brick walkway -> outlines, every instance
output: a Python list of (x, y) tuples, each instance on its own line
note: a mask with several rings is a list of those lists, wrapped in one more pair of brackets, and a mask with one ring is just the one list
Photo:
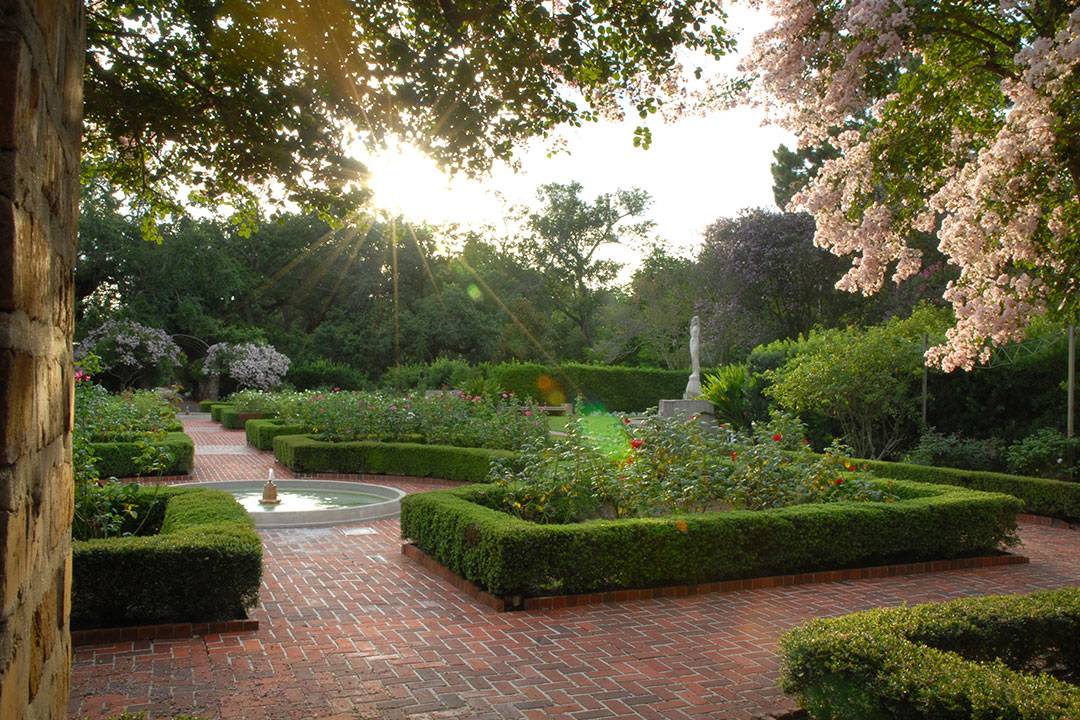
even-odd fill
[[(429, 720), (457, 718), (726, 718), (742, 720), (794, 707), (776, 688), (776, 639), (785, 630), (811, 617), (833, 615), (877, 606), (933, 601), (978, 594), (1027, 591), (1080, 584), (1080, 532), (1025, 524), (1021, 531), (1030, 565), (763, 590), (542, 612), (496, 614), (476, 605), (401, 556), (397, 520), (371, 522), (374, 534), (344, 534), (344, 528), (265, 531), (264, 583), (258, 633), (76, 648), (70, 708), (72, 717), (103, 717), (122, 710), (146, 710), (154, 718), (177, 712), (243, 720), (390, 718)], [(268, 455), (197, 454), (195, 476), (200, 479), (262, 478), (274, 463)], [(239, 446), (244, 434), (221, 430), (204, 419), (185, 423), (199, 445)], [(445, 484), (395, 481), (386, 483), (414, 492)], [(290, 475), (277, 465), (278, 477)]]

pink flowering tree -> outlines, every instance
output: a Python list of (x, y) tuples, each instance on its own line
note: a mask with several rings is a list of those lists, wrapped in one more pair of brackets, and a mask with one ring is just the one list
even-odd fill
[(290, 365), (290, 359), (271, 346), (252, 343), (217, 343), (209, 348), (203, 363), (203, 369), (208, 375), (217, 376), (224, 375), (232, 379), (241, 388), (264, 390), (270, 390), (280, 385)]
[(140, 381), (160, 380), (162, 375), (168, 375), (181, 364), (184, 356), (180, 348), (164, 330), (147, 326), (131, 320), (110, 319), (90, 332), (74, 349), (75, 363), (91, 362), (119, 383), (122, 388), (126, 388)]
[(837, 151), (789, 206), (810, 211), (817, 221), (816, 243), (838, 255), (853, 256), (853, 263), (837, 287), (870, 295), (889, 278), (897, 283), (919, 272), (922, 260), (916, 239), (935, 237), (941, 251), (960, 273), (944, 292), (956, 317), (944, 343), (930, 350), (926, 359), (948, 371), (986, 361), (993, 346), (1021, 338), (1030, 319), (1048, 309), (1075, 317), (1080, 279), (1080, 10), (1075, 3), (1028, 0), (763, 0), (777, 20), (757, 41), (743, 68), (752, 75), (752, 95), (774, 120), (794, 132), (804, 147), (825, 146)]

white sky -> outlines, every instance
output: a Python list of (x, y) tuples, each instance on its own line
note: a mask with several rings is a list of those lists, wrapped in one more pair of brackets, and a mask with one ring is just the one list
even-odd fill
[[(372, 174), (370, 182), (376, 207), (403, 214), (409, 221), (475, 227), (489, 225), (502, 229), (506, 205), (533, 204), (537, 186), (547, 182), (582, 182), (586, 199), (621, 188), (640, 187), (652, 194), (653, 204), (647, 216), (657, 223), (656, 233), (673, 247), (687, 251), (699, 245), (704, 227), (719, 217), (736, 215), (743, 207), (773, 207), (771, 168), (772, 151), (782, 142), (792, 145), (793, 137), (776, 127), (763, 127), (760, 112), (743, 107), (702, 117), (687, 117), (669, 125), (651, 119), (652, 145), (647, 151), (632, 147), (636, 116), (621, 123), (595, 123), (561, 132), (570, 153), (547, 157), (547, 146), (538, 142), (519, 151), (522, 170), (516, 173), (506, 165), (496, 167), (489, 177), (478, 180), (443, 175), (429, 159), (411, 147), (395, 148), (365, 160)], [(739, 31), (739, 52), (745, 52), (749, 38), (766, 26), (770, 18), (760, 10), (733, 8), (728, 26)], [(628, 261), (631, 256), (622, 250), (614, 255)], [(736, 55), (723, 64), (734, 68)]]

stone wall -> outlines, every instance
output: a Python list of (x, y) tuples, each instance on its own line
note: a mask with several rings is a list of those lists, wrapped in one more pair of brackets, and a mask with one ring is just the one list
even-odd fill
[(78, 150), (81, 119), (84, 24), (82, 0), (0, 0), (0, 720), (60, 719), (66, 716), (70, 663), (69, 616), (72, 494), (71, 443), (72, 399), (71, 337), (73, 326), (73, 271), (78, 203)]

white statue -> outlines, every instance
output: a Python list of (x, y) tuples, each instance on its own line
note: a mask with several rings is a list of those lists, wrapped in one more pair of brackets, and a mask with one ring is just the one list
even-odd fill
[(690, 329), (690, 349), (692, 369), (683, 397), (684, 400), (695, 400), (700, 397), (702, 390), (700, 379), (700, 322), (699, 317), (695, 315), (691, 320)]

